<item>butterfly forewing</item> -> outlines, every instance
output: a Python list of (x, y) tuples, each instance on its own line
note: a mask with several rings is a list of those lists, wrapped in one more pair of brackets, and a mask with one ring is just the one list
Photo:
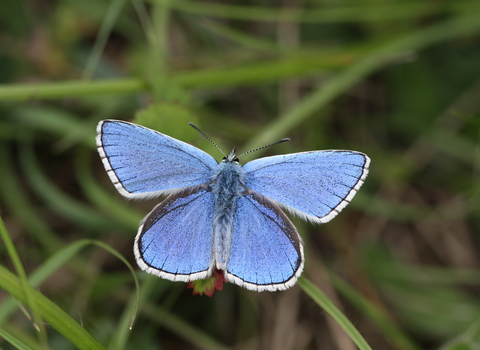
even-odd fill
[(249, 195), (238, 198), (234, 217), (232, 243), (227, 268), (227, 280), (249, 289), (257, 291), (267, 291), (284, 290), (293, 285), (303, 269), (303, 251), (301, 239), (292, 223), (276, 205), (263, 196), (252, 191)]
[(246, 173), (245, 184), (252, 189), (278, 202), (294, 213), (308, 220), (321, 223), (327, 222), (337, 215), (350, 201), (363, 183), (367, 175), (370, 159), (363, 153), (351, 151), (313, 151), (262, 158), (245, 164), (243, 168)]
[(150, 129), (127, 122), (111, 120), (100, 121), (97, 127), (97, 146), (104, 165), (112, 181), (120, 193), (128, 198), (144, 198), (153, 197), (164, 191), (200, 184), (207, 182), (211, 176), (213, 170), (218, 164), (213, 157), (195, 147)]
[(184, 191), (171, 195), (148, 214), (142, 223), (136, 238), (134, 250), (137, 262), (141, 269), (152, 274), (174, 281), (189, 281), (208, 277), (213, 267), (213, 234), (212, 230), (213, 214), (213, 193), (198, 187), (189, 191)]

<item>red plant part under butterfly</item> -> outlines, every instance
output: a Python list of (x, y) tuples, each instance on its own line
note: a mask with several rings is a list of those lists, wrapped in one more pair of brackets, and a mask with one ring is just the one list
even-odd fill
[(187, 288), (193, 288), (193, 295), (198, 295), (196, 294), (202, 295), (204, 294), (210, 297), (214, 294), (215, 289), (221, 291), (223, 287), (223, 283), (227, 281), (226, 280), (224, 275), (224, 271), (215, 269), (211, 276), (206, 279), (197, 280), (189, 282)]

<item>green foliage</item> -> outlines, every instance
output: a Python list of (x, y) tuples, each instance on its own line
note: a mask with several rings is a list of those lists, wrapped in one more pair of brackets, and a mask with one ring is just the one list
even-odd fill
[(151, 105), (146, 109), (139, 112), (135, 115), (134, 122), (149, 128), (156, 130), (187, 142), (194, 142), (198, 137), (198, 132), (188, 126), (188, 121), (198, 125), (198, 118), (184, 106), (178, 104), (166, 103), (160, 103)]
[[(0, 193), (1, 235), (0, 288), (4, 291), (0, 304), (0, 348), (5, 349), (253, 349), (432, 349), (451, 350), (480, 349), (479, 195), (480, 57), (480, 0), (350, 1), (221, 2), (182, 0), (135, 0), (30, 2), (0, 1)], [(289, 136), (293, 141), (246, 155), (242, 161), (258, 156), (320, 149), (350, 149), (363, 151), (372, 158), (370, 177), (350, 205), (335, 220), (319, 227), (295, 221), (305, 242), (306, 270), (296, 286), (286, 292), (254, 293), (227, 283), (211, 297), (193, 296), (187, 284), (170, 282), (132, 270), (132, 245), (139, 221), (160, 199), (141, 203), (127, 202), (117, 193), (105, 173), (95, 149), (95, 126), (101, 119), (120, 119), (139, 123), (199, 147), (219, 159), (219, 150), (186, 123), (193, 122), (227, 152), (234, 146), (244, 152)], [(135, 274), (142, 283), (138, 290)]]

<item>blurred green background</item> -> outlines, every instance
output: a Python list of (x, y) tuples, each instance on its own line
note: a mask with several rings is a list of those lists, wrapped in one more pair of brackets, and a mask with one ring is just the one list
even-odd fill
[[(430, 0), (286, 0), (276, 1), (110, 0), (0, 1), (0, 213), (19, 258), (4, 234), (0, 250), (0, 336), (2, 349), (194, 349), (357, 349), (352, 340), (298, 285), (285, 292), (255, 293), (227, 283), (211, 297), (193, 295), (184, 283), (173, 283), (137, 271), (132, 248), (139, 220), (161, 199), (147, 202), (127, 202), (116, 192), (101, 164), (94, 143), (96, 123), (107, 118), (135, 121), (200, 147), (220, 160), (221, 154), (185, 123), (193, 121), (227, 152), (234, 146), (242, 152), (289, 136), (293, 141), (248, 155), (252, 157), (321, 149), (349, 149), (364, 152), (372, 159), (370, 175), (352, 203), (332, 221), (319, 227), (293, 219), (305, 242), (306, 266), (303, 276), (317, 286), (344, 312), (373, 349), (480, 349), (479, 157), (480, 115), (480, 1)], [(136, 298), (132, 272), (108, 247), (112, 247), (134, 266), (141, 285), (137, 318), (131, 331), (129, 326)], [(22, 286), (22, 265), (33, 289)], [(79, 326), (71, 329), (68, 314)], [(40, 300), (35, 289), (47, 297)]]

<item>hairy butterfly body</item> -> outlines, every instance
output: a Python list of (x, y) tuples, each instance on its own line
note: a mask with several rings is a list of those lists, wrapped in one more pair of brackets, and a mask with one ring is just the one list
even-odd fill
[(209, 277), (214, 269), (223, 270), (227, 280), (251, 290), (260, 291), (283, 290), (293, 286), (302, 272), (304, 263), (302, 241), (294, 226), (278, 206), (312, 222), (323, 223), (329, 221), (347, 205), (363, 183), (368, 172), (369, 158), (363, 153), (352, 151), (315, 151), (261, 158), (240, 166), (234, 150), (219, 163), (211, 156), (195, 147), (150, 129), (124, 121), (104, 120), (97, 125), (97, 147), (108, 175), (120, 193), (130, 199), (143, 199), (168, 194), (167, 198), (153, 209), (142, 221), (135, 240), (134, 251), (138, 266), (146, 272), (174, 281), (186, 282)]

